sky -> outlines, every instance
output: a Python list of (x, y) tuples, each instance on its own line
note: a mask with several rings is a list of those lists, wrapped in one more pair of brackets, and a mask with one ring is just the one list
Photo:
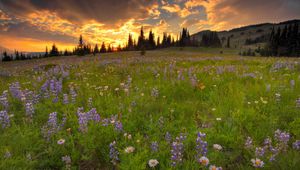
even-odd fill
[(292, 19), (300, 19), (300, 0), (0, 0), (0, 46), (11, 50), (15, 50), (31, 52), (40, 52), (45, 51), (46, 46), (50, 47), (54, 42), (60, 50), (68, 49), (71, 50), (78, 42), (79, 35), (83, 35), (85, 43), (93, 45), (103, 43), (110, 44), (114, 46), (125, 45), (128, 38), (129, 33), (133, 34), (133, 37), (137, 39), (141, 26), (143, 26), (147, 36), (150, 29), (154, 31), (156, 38), (166, 32), (176, 37), (183, 27), (187, 27), (191, 34), (208, 29), (217, 31), (230, 29), (247, 25), (268, 22), (274, 23)]

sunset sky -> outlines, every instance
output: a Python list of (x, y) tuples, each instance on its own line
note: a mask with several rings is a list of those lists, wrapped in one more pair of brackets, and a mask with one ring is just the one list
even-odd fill
[(300, 19), (300, 0), (0, 0), (0, 47), (4, 47), (12, 50), (16, 49), (22, 51), (44, 51), (46, 46), (50, 46), (55, 42), (61, 51), (66, 48), (71, 49), (77, 44), (79, 35), (82, 34), (86, 43), (93, 45), (102, 42), (111, 43), (116, 47), (118, 44), (125, 45), (130, 32), (136, 39), (142, 25), (147, 33), (150, 28), (155, 32), (156, 38), (166, 32), (177, 35), (182, 27), (188, 27), (191, 33), (195, 33), (199, 31), (208, 29), (215, 30), (225, 30), (246, 25), (267, 22), (278, 22), (291, 19)]

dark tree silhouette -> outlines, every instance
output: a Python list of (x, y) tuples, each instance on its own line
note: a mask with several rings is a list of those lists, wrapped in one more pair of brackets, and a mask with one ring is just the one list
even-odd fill
[(156, 48), (155, 39), (154, 33), (153, 33), (151, 29), (149, 33), (148, 44), (148, 49), (152, 50)]
[(231, 40), (230, 36), (228, 37), (227, 38), (227, 42), (226, 47), (229, 48), (230, 48), (230, 38)]
[(137, 46), (138, 50), (142, 50), (140, 49), (145, 48), (145, 38), (144, 34), (143, 27), (141, 27), (140, 36), (139, 34)]
[(93, 53), (96, 54), (100, 52), (99, 49), (98, 44), (96, 44), (94, 48)]
[(54, 43), (52, 47), (52, 48), (49, 55), (51, 56), (49, 57), (55, 56), (59, 56), (59, 52), (58, 49)]
[(100, 53), (106, 53), (107, 52), (106, 47), (104, 42), (103, 41), (100, 51)]
[(132, 38), (132, 36), (133, 35), (129, 34), (127, 46), (127, 50), (131, 51), (134, 50), (135, 46), (134, 48), (134, 42)]

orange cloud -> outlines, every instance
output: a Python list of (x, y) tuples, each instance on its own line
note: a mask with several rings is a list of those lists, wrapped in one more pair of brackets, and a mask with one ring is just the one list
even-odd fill
[(180, 11), (181, 9), (179, 5), (175, 4), (168, 4), (164, 6), (162, 6), (162, 10), (163, 9), (171, 13), (176, 13)]
[(185, 4), (185, 8), (190, 8), (200, 6), (204, 7), (207, 17), (206, 21), (200, 21), (197, 23), (199, 30), (203, 27), (208, 28), (214, 30), (226, 30), (246, 25), (267, 22), (279, 22), (285, 20), (292, 19), (300, 17), (299, 9), (300, 7), (298, 0), (277, 0), (269, 1), (253, 0), (249, 1), (243, 0), (188, 0)]

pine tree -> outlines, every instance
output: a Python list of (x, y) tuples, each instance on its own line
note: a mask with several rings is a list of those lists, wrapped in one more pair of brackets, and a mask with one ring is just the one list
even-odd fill
[(142, 50), (140, 49), (145, 48), (145, 38), (143, 29), (143, 25), (141, 28), (140, 35), (138, 39), (138, 43), (137, 46), (138, 50)]
[(120, 44), (119, 44), (117, 48), (117, 51), (122, 51), (122, 48)]
[(210, 31), (208, 32), (204, 34), (203, 33), (202, 39), (200, 45), (206, 47), (221, 47), (222, 45), (221, 46), (221, 41), (218, 36), (217, 33), (218, 32)]
[(156, 48), (160, 48), (160, 37), (157, 38)]
[(78, 56), (84, 56), (86, 52), (86, 50), (87, 50), (85, 45), (84, 44), (82, 35), (80, 35), (79, 40), (78, 46), (77, 47), (76, 52)]
[(48, 47), (46, 45), (46, 51), (44, 57), (48, 57), (49, 55), (48, 51)]
[(107, 51), (108, 53), (113, 52), (113, 50), (111, 46), (111, 43), (108, 47)]
[(99, 48), (97, 43), (94, 48), (93, 53), (95, 54), (99, 53)]
[(12, 61), (12, 57), (8, 55), (6, 51), (2, 53), (4, 54), (3, 55), (2, 60), (3, 62), (8, 61)]
[(49, 57), (55, 56), (59, 56), (59, 52), (58, 49), (54, 43), (52, 47), (52, 48), (49, 55), (51, 56)]
[(229, 48), (230, 48), (230, 39), (231, 39), (229, 35), (227, 38), (227, 43), (226, 47)]
[(163, 33), (163, 38), (161, 46), (164, 48), (168, 47), (167, 42), (167, 33)]
[(84, 44), (83, 42), (83, 38), (81, 34), (79, 40), (79, 47), (81, 47), (82, 48)]
[(100, 53), (106, 53), (107, 52), (106, 47), (104, 42), (103, 41), (100, 51)]
[(132, 37), (132, 36), (133, 35), (129, 34), (127, 48), (127, 50), (131, 51), (134, 50), (134, 43)]
[(153, 30), (150, 30), (149, 35), (148, 41), (149, 43), (149, 49), (155, 49), (156, 44), (155, 43), (155, 37), (153, 32), (151, 31)]
[(15, 51), (15, 60), (20, 60), (20, 56), (18, 51)]
[(290, 46), (290, 53), (291, 51), (290, 55), (293, 56), (298, 56), (296, 55), (300, 52), (298, 51), (297, 50), (297, 49), (299, 45), (299, 44), (297, 46), (298, 41), (299, 42), (298, 37), (299, 27), (298, 23), (295, 23), (293, 26), (291, 35), (290, 44), (291, 48)]

